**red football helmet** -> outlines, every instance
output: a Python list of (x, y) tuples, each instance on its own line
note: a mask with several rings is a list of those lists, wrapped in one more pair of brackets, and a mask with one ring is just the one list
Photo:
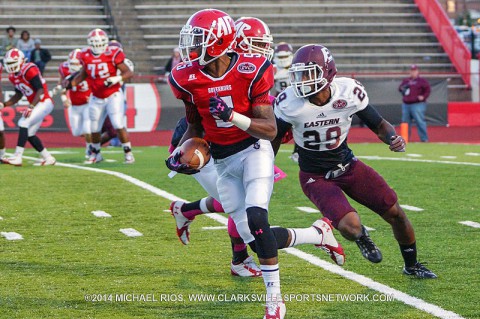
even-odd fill
[(328, 49), (325, 46), (309, 44), (311, 45), (306, 45), (297, 50), (293, 58), (292, 65), (289, 69), (290, 80), (297, 97), (306, 97), (312, 95), (325, 89), (329, 86), (334, 79), (337, 71), (333, 57)]
[(236, 37), (237, 46), (235, 50), (240, 53), (259, 53), (265, 56), (269, 60), (271, 60), (273, 56), (273, 38), (267, 25), (261, 19), (250, 17), (243, 17), (235, 21)]
[(88, 45), (91, 47), (93, 53), (97, 55), (99, 55), (103, 53), (106, 49), (109, 41), (107, 33), (101, 29), (96, 29), (92, 30), (88, 35), (87, 40)]
[[(199, 61), (199, 65), (206, 65), (224, 54), (235, 45), (235, 27), (233, 19), (227, 13), (214, 9), (205, 9), (193, 14), (182, 29), (180, 33), (179, 47), (181, 51), (182, 60), (190, 62)], [(206, 54), (211, 58), (206, 60)]]
[(82, 65), (80, 61), (81, 50), (79, 49), (75, 49), (69, 53), (67, 62), (68, 64), (69, 71), (72, 73), (74, 73), (78, 71), (82, 68)]
[(281, 42), (275, 47), (274, 54), (274, 59), (273, 61), (276, 66), (282, 68), (288, 68), (291, 66), (293, 57), (293, 49), (291, 45), (285, 42)]
[(14, 48), (6, 52), (3, 63), (8, 74), (9, 73), (15, 73), (19, 72), (21, 68), (25, 61), (25, 57), (23, 52), (15, 48)]

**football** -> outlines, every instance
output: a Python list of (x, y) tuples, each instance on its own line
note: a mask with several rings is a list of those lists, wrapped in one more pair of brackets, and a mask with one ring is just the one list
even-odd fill
[(180, 158), (180, 162), (183, 164), (187, 164), (191, 167), (195, 169), (201, 169), (207, 164), (211, 157), (210, 150), (208, 143), (202, 138), (195, 137), (187, 140), (181, 145), (180, 150), (184, 153)]

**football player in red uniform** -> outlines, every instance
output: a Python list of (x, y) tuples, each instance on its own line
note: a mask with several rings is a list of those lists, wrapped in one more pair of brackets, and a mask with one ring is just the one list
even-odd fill
[(4, 162), (13, 165), (18, 166), (22, 166), (22, 157), (25, 145), (27, 141), (39, 152), (43, 159), (37, 165), (54, 165), (56, 162), (55, 158), (50, 154), (36, 135), (36, 133), (40, 127), (43, 120), (53, 109), (53, 103), (48, 91), (47, 85), (36, 65), (32, 63), (25, 63), (24, 53), (15, 48), (7, 52), (4, 59), (4, 65), (6, 70), (9, 74), (9, 79), (15, 88), (15, 93), (9, 100), (4, 103), (4, 106), (14, 106), (24, 95), (30, 104), (25, 110), (18, 123), (19, 131), (17, 146), (13, 157), (5, 159)]
[(346, 142), (354, 113), (394, 152), (404, 152), (406, 144), (404, 139), (396, 133), (394, 127), (379, 114), (374, 107), (369, 104), (369, 99), (364, 87), (360, 82), (350, 78), (335, 78), (337, 71), (333, 57), (325, 46), (311, 44), (302, 47), (294, 54), (292, 66), (289, 70), (291, 85), (275, 99), (275, 114), (277, 118), (278, 134), (274, 148), (278, 151), (278, 142), (286, 130), (292, 127), (295, 143), (298, 147), (300, 172), (299, 179), (304, 193), (348, 240), (355, 241), (364, 257), (375, 264), (383, 260), (380, 251), (371, 239), (366, 229), (361, 223), (359, 215), (349, 202), (346, 195), (375, 212), (390, 224), (404, 259), (404, 273), (419, 278), (437, 278), (435, 274), (417, 261), (417, 253), (415, 236), (412, 224), (400, 206), (395, 192), (377, 172), (356, 158)]
[[(0, 83), (0, 162), (1, 163), (2, 163), (6, 156), (5, 155), (6, 150), (5, 145), (4, 124), (2, 117), (1, 111), (4, 107), (3, 98), (3, 92), (2, 88)], [(4, 65), (0, 64), (0, 82), (1, 83), (2, 72), (3, 70), (3, 66)]]
[[(124, 150), (126, 164), (132, 164), (135, 160), (131, 150), (131, 144), (126, 130), (124, 124), (124, 96), (121, 90), (121, 82), (133, 77), (133, 71), (124, 63), (125, 55), (122, 49), (116, 46), (108, 46), (109, 40), (107, 34), (102, 29), (94, 29), (89, 34), (87, 39), (89, 47), (83, 49), (79, 58), (83, 67), (73, 79), (68, 79), (62, 84), (66, 89), (76, 86), (85, 80), (89, 83), (92, 95), (89, 101), (89, 114), (91, 122), (92, 139), (91, 156), (85, 163), (90, 164), (98, 163), (103, 160), (101, 153), (101, 132), (102, 124), (108, 114), (114, 128), (116, 129)], [(121, 70), (121, 75), (117, 75), (117, 70)]]
[[(84, 81), (68, 90), (64, 90), (61, 95), (61, 99), (65, 108), (67, 108), (72, 136), (84, 136), (86, 144), (86, 153), (87, 159), (90, 155), (91, 135), (91, 128), (89, 114), (88, 102), (90, 98), (91, 92), (87, 81)], [(69, 53), (68, 60), (64, 62), (59, 66), (60, 82), (61, 83), (67, 78), (73, 77), (83, 67), (78, 57), (82, 54), (80, 49), (75, 49)]]
[[(269, 99), (269, 91), (273, 85), (273, 69), (271, 63), (262, 54), (239, 54), (231, 51), (235, 44), (235, 26), (231, 16), (221, 11), (207, 8), (192, 15), (182, 29), (180, 35), (180, 47), (184, 61), (177, 65), (169, 74), (169, 82), (176, 97), (185, 103), (188, 127), (179, 144), (192, 137), (203, 136), (210, 144), (213, 158), (218, 175), (217, 188), (220, 201), (235, 223), (238, 231), (242, 238), (258, 255), (267, 292), (267, 302), (264, 319), (284, 318), (286, 310), (280, 291), (280, 281), (277, 249), (305, 243), (311, 243), (329, 250), (331, 258), (343, 265), (344, 259), (343, 250), (334, 237), (327, 219), (316, 221), (311, 227), (303, 229), (270, 228), (268, 221), (268, 206), (273, 187), (273, 150), (270, 141), (274, 139), (277, 131), (275, 117)], [(186, 174), (194, 174), (199, 171), (186, 164), (179, 163), (181, 154), (178, 147), (166, 161), (167, 167), (171, 170)]]

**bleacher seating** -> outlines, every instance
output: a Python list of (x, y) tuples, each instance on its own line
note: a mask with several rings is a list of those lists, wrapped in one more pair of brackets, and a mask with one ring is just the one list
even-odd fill
[(172, 48), (178, 44), (178, 32), (192, 13), (203, 8), (214, 7), (228, 12), (235, 19), (241, 16), (254, 16), (263, 20), (270, 26), (275, 42), (285, 41), (291, 43), (295, 49), (307, 43), (320, 43), (330, 48), (335, 57), (340, 72), (348, 73), (357, 72), (404, 72), (413, 63), (418, 64), (423, 70), (441, 73), (455, 73), (452, 64), (428, 26), (413, 1), (397, 0), (370, 0), (362, 2), (350, 0), (344, 1), (309, 1), (294, 2), (285, 0), (249, 1), (223, 1), (219, 3), (202, 0), (155, 1), (149, 0), (139, 0), (135, 6), (152, 58), (156, 63), (154, 70), (161, 71), (170, 55)]

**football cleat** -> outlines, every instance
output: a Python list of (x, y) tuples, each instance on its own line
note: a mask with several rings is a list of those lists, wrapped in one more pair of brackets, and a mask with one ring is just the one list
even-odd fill
[(55, 165), (56, 163), (56, 159), (52, 156), (50, 156), (34, 164), (34, 166), (46, 166)]
[(286, 311), (286, 307), (284, 301), (282, 300), (278, 300), (280, 301), (270, 301), (266, 303), (265, 314), (264, 319), (281, 319), (285, 318)]
[(84, 160), (84, 164), (91, 165), (91, 164), (95, 164), (99, 163), (103, 161), (103, 157), (99, 151), (98, 153), (92, 152), (89, 158), (85, 161)]
[(239, 264), (235, 265), (231, 262), (231, 273), (233, 276), (248, 277), (258, 277), (262, 276), (262, 274), (261, 270), (258, 266), (251, 255)]
[(314, 222), (312, 226), (317, 230), (322, 237), (321, 243), (314, 246), (321, 249), (325, 251), (329, 254), (331, 258), (337, 265), (342, 266), (345, 262), (345, 254), (343, 249), (340, 243), (336, 239), (333, 233), (333, 226), (328, 218), (325, 217)]
[(362, 224), (362, 234), (360, 238), (356, 240), (355, 241), (361, 252), (364, 258), (368, 260), (373, 263), (378, 263), (382, 261), (382, 256), (381, 252), (377, 246), (375, 244), (370, 237), (368, 232), (364, 226)]
[(22, 161), (22, 156), (20, 155), (15, 154), (14, 156), (7, 158), (2, 159), (2, 161), (3, 163), (12, 165), (17, 166), (22, 166), (23, 160)]
[(184, 216), (180, 208), (186, 203), (182, 201), (176, 201), (171, 203), (170, 207), (171, 215), (175, 218), (177, 235), (182, 244), (187, 245), (190, 241), (189, 237), (190, 233), (189, 230), (189, 226), (194, 219), (189, 219)]
[(424, 279), (433, 279), (437, 278), (437, 275), (427, 268), (422, 264), (418, 262), (413, 266), (411, 267), (404, 267), (403, 269), (403, 273), (407, 275), (414, 276), (417, 278)]
[(128, 152), (126, 153), (125, 154), (125, 159), (124, 163), (127, 164), (133, 164), (135, 161), (135, 159), (132, 152)]

